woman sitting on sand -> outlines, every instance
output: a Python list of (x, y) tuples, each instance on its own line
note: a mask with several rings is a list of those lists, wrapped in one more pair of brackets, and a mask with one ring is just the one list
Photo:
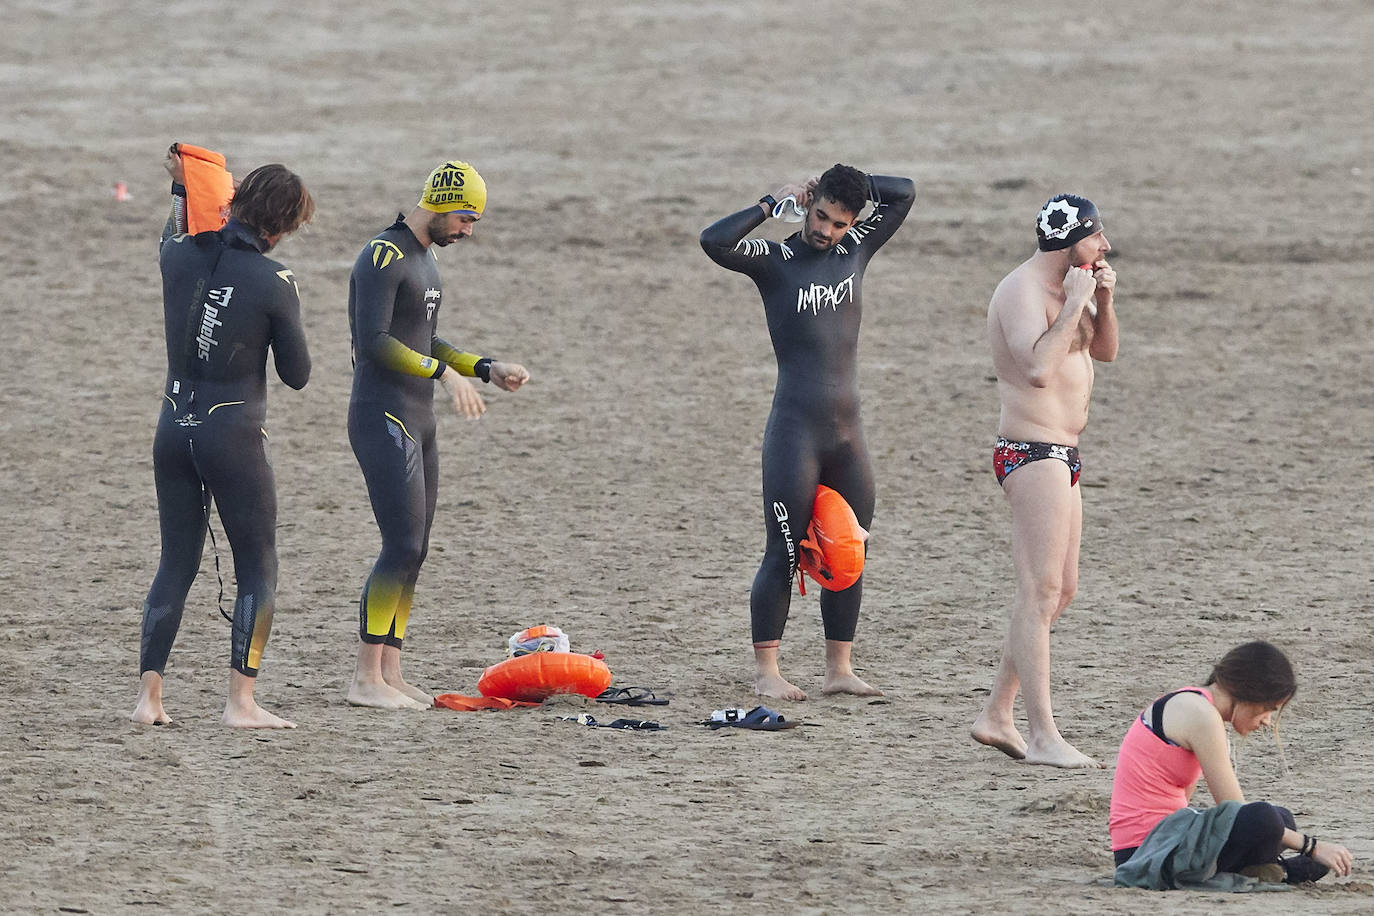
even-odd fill
[[(1316, 880), (1332, 870), (1341, 877), (1350, 874), (1352, 855), (1345, 847), (1299, 833), (1290, 810), (1261, 801), (1246, 803), (1230, 760), (1226, 723), (1242, 736), (1273, 722), (1276, 740), (1279, 713), (1296, 691), (1293, 669), (1284, 654), (1268, 642), (1256, 641), (1233, 648), (1214, 667), (1204, 687), (1185, 687), (1159, 697), (1134, 720), (1120, 747), (1111, 798), (1109, 826), (1119, 885), (1177, 887), (1180, 872), (1194, 865), (1193, 880), (1209, 879), (1214, 872), (1238, 872), (1267, 881), (1296, 884)], [(1216, 806), (1205, 811), (1186, 808), (1200, 776), (1204, 776)], [(1285, 847), (1299, 854), (1279, 858)]]

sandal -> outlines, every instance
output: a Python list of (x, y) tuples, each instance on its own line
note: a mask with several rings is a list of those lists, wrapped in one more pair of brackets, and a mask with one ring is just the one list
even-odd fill
[(775, 731), (793, 728), (802, 723), (787, 719), (782, 715), (764, 706), (757, 706), (747, 712), (739, 708), (714, 711), (710, 718), (700, 723), (714, 730), (726, 727), (736, 727), (754, 730)]
[(593, 699), (599, 702), (636, 707), (641, 706), (665, 706), (669, 704), (669, 700), (665, 698), (657, 698), (652, 690), (645, 687), (632, 686), (630, 687), (608, 688)]
[(665, 730), (668, 728), (655, 721), (639, 720), (619, 718), (607, 723), (598, 722), (591, 714), (582, 713), (576, 716), (558, 716), (559, 719), (593, 727), (598, 727), (633, 730)]

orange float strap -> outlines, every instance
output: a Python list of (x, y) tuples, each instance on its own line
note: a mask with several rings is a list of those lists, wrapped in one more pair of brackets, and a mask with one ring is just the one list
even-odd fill
[[(820, 484), (816, 492), (811, 521), (807, 530), (808, 537), (800, 541), (799, 569), (827, 590), (840, 591), (853, 585), (862, 574), (865, 561), (865, 544), (869, 534), (859, 523), (855, 514), (845, 499), (837, 491)], [(798, 574), (798, 584), (801, 594), (805, 595), (804, 577)]]
[(541, 704), (533, 702), (524, 702), (492, 697), (473, 697), (455, 693), (447, 693), (434, 696), (433, 706), (447, 708), (459, 711), (474, 711), (492, 709), (509, 709), (519, 707), (534, 707)]
[(201, 232), (218, 230), (227, 222), (229, 205), (234, 193), (233, 177), (226, 167), (226, 159), (222, 154), (186, 143), (176, 143), (176, 148), (181, 160), (186, 191), (188, 232), (193, 235)]
[(487, 668), (476, 685), (482, 696), (529, 702), (541, 702), (551, 696), (561, 694), (579, 694), (592, 698), (606, 690), (611, 683), (612, 674), (602, 659), (578, 653), (564, 652), (537, 652), (505, 660)]

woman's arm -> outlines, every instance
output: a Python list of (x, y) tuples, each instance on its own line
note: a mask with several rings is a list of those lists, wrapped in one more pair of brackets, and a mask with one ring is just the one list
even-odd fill
[(1164, 731), (1170, 740), (1193, 752), (1199, 762), (1210, 792), (1215, 802), (1235, 800), (1243, 803), (1245, 799), (1231, 763), (1225, 725), (1219, 713), (1205, 697), (1196, 693), (1184, 692), (1172, 697), (1165, 705), (1162, 720)]
[(1285, 829), (1282, 840), (1283, 847), (1302, 853), (1305, 849), (1307, 855), (1331, 869), (1337, 875), (1342, 877), (1350, 875), (1353, 857), (1349, 850), (1343, 846), (1327, 841), (1320, 841), (1292, 829)]

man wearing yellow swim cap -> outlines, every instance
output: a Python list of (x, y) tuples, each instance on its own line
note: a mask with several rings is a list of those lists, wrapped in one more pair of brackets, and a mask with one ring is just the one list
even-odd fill
[(348, 423), (349, 440), (364, 476), (383, 546), (362, 591), (359, 619), (360, 644), (354, 677), (346, 696), (353, 705), (396, 709), (430, 707), (434, 700), (401, 677), (400, 655), (417, 578), (426, 553), (437, 500), (438, 463), (432, 380), (442, 380), (458, 413), (473, 420), (481, 416), (487, 405), (467, 378), (477, 377), (507, 391), (517, 391), (530, 377), (525, 367), (458, 350), (436, 334), (443, 292), (433, 246), (443, 247), (470, 236), (486, 204), (486, 184), (470, 164), (456, 160), (443, 163), (430, 174), (417, 206), (367, 243), (352, 269), (348, 307), (354, 354), (354, 377)]

